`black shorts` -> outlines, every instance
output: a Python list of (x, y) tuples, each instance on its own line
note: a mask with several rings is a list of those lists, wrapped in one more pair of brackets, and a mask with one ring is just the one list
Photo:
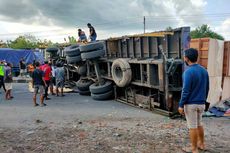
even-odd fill
[(56, 78), (54, 77), (52, 77), (50, 83), (50, 85), (52, 85), (56, 86)]

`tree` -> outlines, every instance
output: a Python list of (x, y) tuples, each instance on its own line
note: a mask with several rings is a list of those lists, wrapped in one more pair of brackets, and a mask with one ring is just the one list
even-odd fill
[(20, 36), (13, 41), (10, 41), (9, 46), (10, 48), (19, 49), (33, 49), (38, 48), (38, 41), (35, 36), (29, 35), (23, 35), (25, 36)]
[(170, 26), (166, 28), (166, 31), (173, 31), (173, 28)]
[(68, 36), (69, 42), (71, 44), (75, 44), (77, 42), (75, 38), (72, 36)]
[(221, 35), (211, 30), (209, 26), (206, 24), (205, 24), (201, 26), (196, 28), (196, 29), (190, 32), (191, 39), (192, 38), (201, 38), (208, 37), (221, 40), (224, 40), (224, 37)]

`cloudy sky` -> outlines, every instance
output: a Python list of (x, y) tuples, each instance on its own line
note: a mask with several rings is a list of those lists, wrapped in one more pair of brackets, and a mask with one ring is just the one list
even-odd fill
[(213, 30), (222, 34), (226, 40), (230, 40), (230, 19), (229, 0), (146, 0), (65, 0), (0, 0), (0, 40), (11, 40), (20, 35), (31, 34), (40, 39), (47, 39), (56, 42), (64, 42), (64, 38), (71, 36), (77, 37), (77, 28), (83, 29), (86, 33), (88, 35), (87, 23), (91, 23), (95, 27), (99, 39), (138, 33), (143, 33), (143, 16), (146, 16), (146, 31), (148, 32), (162, 30), (170, 26), (174, 28), (185, 26), (190, 26), (192, 29), (203, 24), (208, 24)]

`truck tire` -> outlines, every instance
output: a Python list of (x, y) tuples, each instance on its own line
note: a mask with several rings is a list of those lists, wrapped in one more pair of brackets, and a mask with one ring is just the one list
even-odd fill
[(85, 95), (90, 96), (90, 94), (91, 94), (89, 90), (85, 91), (83, 91), (79, 90), (79, 94), (82, 95), (87, 96)]
[(105, 93), (111, 90), (112, 90), (113, 86), (112, 87), (112, 82), (110, 81), (106, 81), (105, 83), (106, 84), (100, 85), (97, 83), (95, 83), (91, 85), (90, 86), (89, 88), (91, 93), (94, 94), (98, 94)]
[(112, 98), (112, 97), (114, 93), (114, 92), (115, 91), (111, 90), (105, 93), (99, 94), (95, 94), (91, 93), (91, 97), (95, 100), (106, 100)]
[(103, 50), (98, 50), (87, 52), (83, 52), (81, 53), (81, 57), (83, 60), (87, 60), (97, 58), (103, 57), (105, 53), (105, 50), (101, 49)]
[(93, 50), (100, 50), (104, 48), (104, 42), (100, 41), (96, 42), (94, 42), (86, 44), (87, 45), (82, 45), (79, 47), (81, 52), (89, 52)]
[(74, 57), (66, 56), (66, 59), (68, 64), (80, 62), (81, 60), (81, 56), (79, 55), (77, 56), (72, 56)]
[(86, 65), (80, 65), (82, 66), (78, 66), (77, 73), (81, 76), (85, 76), (87, 72), (87, 68)]
[(79, 48), (72, 48), (74, 49), (70, 49), (65, 51), (65, 55), (71, 57), (75, 56), (79, 56), (80, 55), (80, 51)]
[(111, 70), (112, 72), (112, 77), (117, 86), (122, 87), (124, 87), (131, 83), (132, 77), (132, 73), (130, 65), (126, 59), (118, 58), (120, 59), (117, 59), (113, 62)]
[(76, 84), (77, 87), (79, 91), (89, 91), (89, 86), (94, 83), (93, 82), (92, 80), (85, 79), (81, 79), (77, 81)]
[(54, 47), (50, 48), (52, 47), (48, 48), (47, 47), (46, 52), (53, 53), (57, 53), (59, 49)]

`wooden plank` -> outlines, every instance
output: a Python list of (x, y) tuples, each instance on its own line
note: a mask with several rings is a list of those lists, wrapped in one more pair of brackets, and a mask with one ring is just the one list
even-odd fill
[(224, 41), (214, 39), (210, 39), (209, 42), (208, 59), (208, 65), (207, 69), (209, 74), (209, 76), (215, 77), (218, 76), (222, 76), (223, 70), (223, 64), (224, 48)]
[(224, 44), (224, 54), (223, 69), (223, 76), (230, 76), (230, 41), (226, 42)]
[(219, 102), (220, 100), (222, 89), (221, 84), (222, 86), (222, 76), (218, 77), (220, 76), (216, 77), (209, 77), (209, 80), (210, 84), (209, 82), (210, 87), (209, 94), (207, 100), (209, 103), (210, 101), (210, 106), (213, 106)]
[(224, 77), (223, 89), (222, 94), (222, 100), (224, 100), (230, 98), (230, 77)]
[[(139, 94), (135, 94), (135, 96), (136, 104), (140, 107), (150, 109), (151, 103), (150, 105), (151, 99), (152, 99), (154, 99), (149, 97), (151, 96), (144, 96)], [(153, 101), (155, 100), (151, 100)]]

